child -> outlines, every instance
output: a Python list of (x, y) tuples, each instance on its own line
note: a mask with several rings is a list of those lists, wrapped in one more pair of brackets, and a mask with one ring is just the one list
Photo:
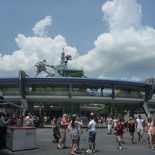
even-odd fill
[(119, 146), (118, 149), (122, 150), (122, 149), (121, 145), (122, 141), (121, 137), (123, 133), (123, 127), (120, 121), (117, 121), (117, 124), (114, 129), (116, 137), (116, 139), (118, 143)]

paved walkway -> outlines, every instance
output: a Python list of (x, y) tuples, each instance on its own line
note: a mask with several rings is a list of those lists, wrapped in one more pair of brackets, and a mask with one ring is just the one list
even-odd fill
[[(107, 129), (105, 128), (100, 128), (98, 129), (97, 130), (96, 149), (97, 152), (91, 154), (102, 155), (134, 155), (132, 154), (139, 155), (146, 155), (151, 153), (155, 154), (155, 150), (151, 150), (146, 140), (147, 136), (145, 132), (144, 135), (144, 142), (139, 142), (137, 136), (136, 132), (135, 135), (135, 144), (131, 144), (130, 141), (129, 136), (129, 132), (124, 133), (124, 138), (125, 144), (122, 144), (123, 149), (121, 150), (117, 149), (118, 146), (115, 137), (115, 135), (107, 135)], [(0, 155), (53, 155), (70, 155), (71, 147), (71, 142), (69, 133), (67, 133), (67, 144), (68, 148), (59, 150), (56, 148), (57, 144), (52, 142), (53, 138), (52, 133), (52, 129), (50, 128), (43, 128), (41, 129), (37, 129), (37, 148), (33, 150), (29, 150), (19, 151), (13, 152), (7, 149), (0, 149)], [(85, 154), (85, 150), (87, 149), (88, 145), (87, 139), (88, 137), (88, 132), (86, 132), (86, 129), (83, 129), (84, 133), (81, 138), (80, 148), (82, 149), (76, 154)]]

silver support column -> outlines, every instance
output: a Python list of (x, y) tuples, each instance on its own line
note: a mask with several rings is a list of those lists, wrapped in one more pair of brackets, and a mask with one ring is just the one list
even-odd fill
[(21, 105), (23, 108), (23, 114), (25, 114), (25, 113), (28, 108), (28, 103), (27, 99), (21, 99)]
[(146, 114), (148, 115), (146, 116), (150, 116), (151, 113), (150, 112), (147, 102), (144, 101), (143, 106), (144, 109)]

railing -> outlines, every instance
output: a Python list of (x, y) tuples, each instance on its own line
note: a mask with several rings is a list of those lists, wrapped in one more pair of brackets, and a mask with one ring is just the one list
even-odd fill
[(3, 96), (10, 95), (11, 96), (16, 95), (20, 95), (20, 92), (18, 91), (11, 90), (13, 91), (8, 90), (10, 91), (3, 91)]
[[(69, 91), (33, 91), (25, 93), (28, 95), (45, 95), (60, 96), (68, 96), (69, 95)], [(73, 91), (71, 92), (72, 96), (87, 96), (87, 93), (85, 92)]]
[[(69, 95), (69, 91), (28, 91), (27, 90), (26, 95), (45, 95), (50, 96), (48, 95), (53, 96), (67, 96)], [(80, 91), (71, 91), (71, 95), (74, 96), (86, 96), (101, 97), (111, 97), (112, 95), (112, 93), (103, 93), (103, 96), (101, 93)], [(144, 98), (144, 96), (139, 94), (115, 94), (116, 99), (117, 97), (122, 98)], [(12, 91), (8, 90), (10, 91), (3, 91), (3, 96), (9, 95), (11, 96), (16, 95), (20, 95), (20, 92), (18, 91)]]
[(144, 96), (140, 94), (116, 94), (116, 97), (129, 98), (143, 98)]
[(67, 68), (67, 69), (76, 70), (84, 70), (84, 67), (80, 66), (72, 66), (68, 65)]

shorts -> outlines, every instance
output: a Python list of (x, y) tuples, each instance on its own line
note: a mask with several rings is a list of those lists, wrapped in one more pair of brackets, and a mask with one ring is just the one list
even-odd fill
[(154, 135), (155, 133), (154, 131), (148, 131), (148, 135)]
[(88, 142), (95, 142), (96, 136), (96, 130), (89, 132), (89, 137)]
[(112, 130), (112, 125), (110, 124), (108, 124), (108, 130)]
[(143, 128), (137, 128), (137, 132), (140, 133), (141, 136), (143, 133)]
[(116, 136), (116, 140), (120, 142), (121, 140), (122, 142), (121, 136)]

